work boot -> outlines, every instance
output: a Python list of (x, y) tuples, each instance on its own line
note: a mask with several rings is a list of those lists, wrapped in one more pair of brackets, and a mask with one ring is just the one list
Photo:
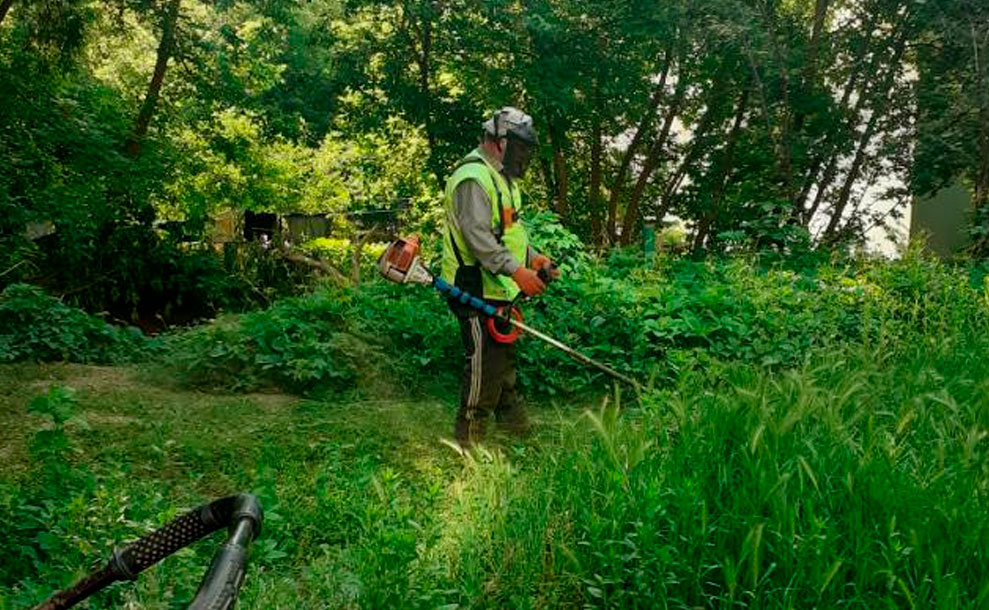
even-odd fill
[(531, 428), (528, 416), (514, 385), (514, 370), (507, 377), (505, 386), (500, 396), (498, 405), (494, 412), (496, 422), (498, 426), (515, 437), (524, 437), (528, 435)]
[(485, 434), (486, 422), (484, 418), (472, 417), (469, 416), (461, 410), (457, 417), (455, 422), (454, 435), (456, 442), (465, 450), (469, 450), (475, 445), (483, 441)]
[(527, 437), (531, 432), (532, 426), (524, 410), (520, 406), (508, 411), (496, 412), (496, 422), (499, 427), (511, 435), (520, 438)]

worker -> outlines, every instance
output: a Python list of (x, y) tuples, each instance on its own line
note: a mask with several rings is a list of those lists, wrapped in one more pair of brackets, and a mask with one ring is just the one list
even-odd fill
[[(519, 183), (537, 146), (537, 136), (530, 116), (513, 107), (504, 107), (481, 125), (483, 132), (479, 146), (460, 161), (446, 183), (442, 270), (443, 279), (497, 307), (509, 305), (520, 292), (530, 297), (542, 293), (546, 286), (537, 273), (543, 268), (554, 280), (560, 273), (548, 257), (537, 252), (529, 245), (527, 233), (520, 219), (522, 200)], [(453, 434), (461, 447), (468, 448), (483, 439), (488, 418), (493, 414), (496, 422), (520, 437), (529, 431), (529, 422), (516, 389), (515, 344), (501, 342), (475, 310), (451, 299), (450, 306), (458, 320), (465, 356), (465, 364), (461, 382), (460, 403)]]

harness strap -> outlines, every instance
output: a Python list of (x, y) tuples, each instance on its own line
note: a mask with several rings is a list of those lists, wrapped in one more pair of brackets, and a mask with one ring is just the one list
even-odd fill
[(458, 267), (464, 267), (465, 265), (462, 255), (458, 246), (455, 239), (453, 232), (451, 227), (448, 232), (453, 251), (458, 263)]

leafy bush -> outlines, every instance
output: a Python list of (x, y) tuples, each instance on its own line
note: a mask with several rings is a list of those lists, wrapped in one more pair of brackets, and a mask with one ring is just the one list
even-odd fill
[(165, 362), (182, 377), (184, 382), (194, 386), (246, 390), (269, 386), (303, 394), (352, 389), (356, 381), (379, 381), (388, 387), (422, 388), (431, 381), (452, 379), (461, 363), (451, 350), (460, 343), (454, 322), (441, 299), (423, 288), (415, 289), (373, 281), (365, 290), (347, 291), (324, 286), (309, 296), (283, 299), (269, 309), (248, 314), (223, 316), (210, 325), (174, 334), (166, 340)]
[(309, 296), (282, 300), (269, 309), (239, 316), (223, 316), (215, 323), (172, 336), (167, 342), (166, 362), (182, 373), (186, 382), (198, 386), (209, 386), (240, 390), (247, 390), (265, 386), (274, 386), (301, 393), (342, 389), (352, 384), (366, 354), (359, 341), (344, 331), (347, 296), (336, 293), (320, 293)]
[[(751, 257), (702, 262), (659, 258), (656, 269), (645, 267), (634, 251), (619, 251), (603, 265), (580, 262), (542, 296), (522, 305), (529, 324), (643, 382), (668, 383), (686, 370), (718, 360), (752, 363), (778, 368), (798, 366), (815, 351), (841, 345), (909, 344), (919, 333), (953, 335), (956, 329), (983, 322), (987, 316), (984, 293), (972, 287), (967, 273), (921, 257), (891, 263), (845, 266), (827, 265), (796, 272), (775, 264), (764, 269)], [(405, 388), (421, 389), (438, 382), (455, 385), (461, 364), (459, 338), (453, 318), (440, 297), (425, 287), (392, 285), (376, 277), (356, 290), (321, 289), (308, 298), (282, 300), (272, 309), (236, 319), (228, 317), (213, 327), (194, 331), (180, 343), (186, 347), (175, 362), (201, 384), (218, 383), (225, 387), (255, 387), (262, 380), (296, 392), (324, 384), (325, 379), (337, 379), (336, 388), (342, 388), (356, 377), (343, 371), (379, 367), (384, 376)], [(606, 390), (611, 381), (535, 338), (523, 338), (519, 344), (521, 382), (528, 391), (571, 394)], [(358, 344), (377, 355), (360, 362)], [(332, 313), (332, 324), (310, 312), (314, 309)]]
[(573, 271), (587, 265), (590, 260), (586, 247), (577, 236), (562, 225), (559, 219), (554, 213), (547, 211), (539, 211), (534, 213), (526, 211), (525, 224), (533, 247), (561, 263), (563, 269), (567, 271)]
[(121, 328), (113, 326), (78, 309), (67, 306), (59, 300), (47, 295), (40, 288), (25, 284), (14, 284), (6, 288), (0, 295), (0, 362), (13, 362), (25, 360), (44, 361), (64, 361), (88, 363), (104, 363), (127, 362), (143, 355), (152, 347), (147, 338), (136, 328)]
[(353, 295), (347, 315), (354, 332), (380, 346), (380, 351), (384, 356), (380, 363), (384, 378), (405, 388), (420, 390), (439, 384), (448, 389), (455, 386), (462, 366), (462, 352), (458, 325), (442, 297), (427, 287), (396, 285), (377, 278)]
[[(985, 323), (989, 316), (983, 292), (970, 286), (968, 273), (923, 257), (909, 257), (897, 262), (861, 263), (848, 267), (830, 264), (797, 272), (775, 265), (763, 269), (752, 258), (732, 258), (703, 262), (661, 259), (656, 269), (644, 268), (631, 252), (615, 252), (604, 269), (592, 269), (554, 285), (544, 295), (525, 308), (533, 325), (630, 375), (643, 378), (673, 379), (688, 367), (702, 366), (713, 360), (746, 362), (786, 368), (798, 365), (816, 350), (859, 344), (909, 345), (921, 336), (957, 336), (959, 329)], [(562, 353), (531, 338), (519, 344), (525, 382), (538, 370), (537, 384), (552, 391), (580, 391), (601, 379), (601, 375), (576, 363)]]

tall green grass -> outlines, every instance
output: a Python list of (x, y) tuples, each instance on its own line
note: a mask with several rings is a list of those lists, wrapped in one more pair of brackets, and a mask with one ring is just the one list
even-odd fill
[[(966, 274), (919, 257), (893, 264), (868, 266), (858, 274), (819, 278), (849, 296), (854, 334), (832, 336), (807, 349), (795, 366), (780, 368), (734, 359), (702, 358), (681, 369), (674, 385), (654, 391), (632, 408), (607, 407), (561, 427), (559, 445), (520, 471), (503, 459), (473, 464), (464, 490), (452, 499), (446, 556), (463, 605), (482, 607), (729, 608), (987, 608), (989, 600), (989, 291), (971, 287)], [(740, 300), (758, 300), (758, 294), (745, 294)]]
[(474, 468), (463, 492), (453, 498), (447, 556), (464, 602), (489, 607), (573, 607), (646, 608), (741, 607), (776, 608), (841, 607), (984, 608), (989, 602), (989, 359), (985, 358), (986, 340), (942, 350), (925, 344), (898, 356), (871, 350), (821, 356), (795, 370), (774, 377), (751, 365), (722, 365), (683, 378), (676, 388), (653, 395), (643, 410), (621, 413), (612, 406), (563, 428), (560, 448), (523, 472), (498, 459)]

